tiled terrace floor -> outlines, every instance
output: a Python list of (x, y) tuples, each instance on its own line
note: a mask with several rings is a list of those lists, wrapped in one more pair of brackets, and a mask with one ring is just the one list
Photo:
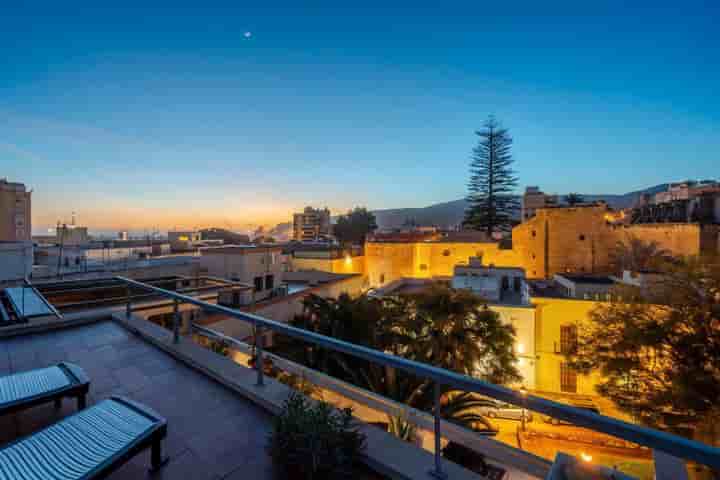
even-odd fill
[[(149, 406), (168, 419), (168, 436), (164, 443), (164, 453), (170, 457), (170, 462), (156, 475), (148, 475), (149, 452), (143, 452), (109, 477), (113, 480), (150, 478), (155, 479), (269, 479), (274, 477), (272, 466), (265, 451), (265, 445), (271, 425), (271, 417), (248, 401), (205, 376), (192, 370), (112, 322), (107, 321), (92, 325), (0, 340), (0, 374), (8, 374), (67, 361), (80, 365), (91, 378), (89, 405), (115, 394), (127, 396)], [(75, 401), (64, 400), (62, 410), (55, 410), (52, 403), (0, 418), (0, 446), (45, 427), (76, 411)]]

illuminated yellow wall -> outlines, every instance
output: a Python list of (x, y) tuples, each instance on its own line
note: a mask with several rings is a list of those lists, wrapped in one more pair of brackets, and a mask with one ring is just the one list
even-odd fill
[[(561, 325), (576, 324), (589, 318), (589, 313), (601, 302), (572, 299), (533, 297), (532, 302), (536, 308), (535, 350), (538, 358), (536, 373), (536, 389), (541, 391), (561, 393), (560, 376), (560, 365), (566, 357), (560, 353), (560, 329)], [(594, 388), (599, 378), (599, 374), (594, 373), (587, 376), (578, 375), (577, 382), (577, 393), (587, 395), (598, 395)]]
[(522, 377), (521, 385), (528, 389), (533, 390), (538, 388), (536, 384), (537, 361), (535, 348), (536, 308), (533, 306), (520, 306), (490, 305), (490, 309), (498, 313), (502, 321), (507, 324), (511, 324), (515, 329), (515, 351), (518, 361), (516, 365)]
[(483, 264), (493, 264), (497, 266), (519, 266), (521, 259), (516, 250), (500, 249), (498, 243), (472, 242), (410, 242), (406, 243), (384, 242), (370, 242), (365, 245), (366, 272), (371, 287), (378, 287), (403, 278), (429, 278), (441, 276), (452, 277), (454, 266), (460, 263), (467, 263), (470, 257), (482, 257)]
[(365, 257), (362, 256), (347, 257), (337, 259), (315, 258), (292, 258), (291, 261), (293, 270), (316, 270), (334, 273), (346, 274), (353, 273), (365, 274)]
[(584, 206), (572, 208), (550, 208), (538, 210), (535, 217), (515, 227), (512, 232), (513, 247), (520, 259), (518, 265), (525, 268), (528, 278), (550, 278), (556, 273), (570, 272), (583, 273), (606, 272), (610, 270), (611, 252), (619, 242), (625, 242), (629, 236), (635, 236), (647, 242), (655, 242), (675, 256), (691, 256), (703, 253), (718, 253), (719, 248), (717, 227), (694, 224), (649, 224), (613, 225), (612, 221), (619, 216), (616, 212), (609, 212), (605, 206)]

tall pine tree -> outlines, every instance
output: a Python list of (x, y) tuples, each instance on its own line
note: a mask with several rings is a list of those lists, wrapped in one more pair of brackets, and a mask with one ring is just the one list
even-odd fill
[(495, 231), (508, 231), (512, 226), (512, 219), (519, 206), (517, 197), (513, 195), (514, 188), (517, 184), (517, 179), (512, 168), (513, 159), (511, 153), (512, 139), (507, 129), (502, 127), (494, 117), (490, 116), (481, 129), (475, 133), (480, 137), (478, 144), (472, 151), (470, 171), (471, 175), (468, 185), (469, 192), (467, 199), (469, 205), (465, 212), (464, 226), (474, 229), (484, 231), (490, 236)]

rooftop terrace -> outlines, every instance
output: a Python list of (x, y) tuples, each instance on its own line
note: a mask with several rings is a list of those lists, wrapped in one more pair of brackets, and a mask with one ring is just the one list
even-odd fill
[[(0, 374), (8, 374), (67, 361), (80, 365), (92, 379), (88, 406), (114, 394), (124, 395), (153, 408), (167, 418), (169, 426), (164, 448), (171, 461), (153, 479), (272, 479), (274, 469), (264, 448), (271, 425), (271, 416), (254, 404), (204, 375), (193, 370), (111, 321), (103, 321), (90, 325), (0, 340)], [(56, 410), (50, 403), (15, 414), (0, 417), (0, 441), (4, 444), (42, 429), (75, 412), (75, 403), (66, 399), (61, 410)], [(149, 450), (129, 462), (109, 477), (114, 480), (144, 478), (149, 464)]]

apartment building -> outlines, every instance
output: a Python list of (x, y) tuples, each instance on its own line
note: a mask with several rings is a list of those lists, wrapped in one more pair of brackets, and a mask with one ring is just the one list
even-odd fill
[(325, 241), (329, 239), (331, 234), (331, 228), (330, 213), (329, 209), (315, 209), (309, 206), (307, 206), (302, 213), (293, 214), (293, 239), (297, 241), (304, 241), (308, 242), (315, 241)]
[(25, 185), (21, 183), (9, 182), (4, 178), (0, 180), (0, 241), (27, 241), (31, 240), (31, 198), (32, 192), (27, 190)]
[[(270, 297), (273, 293), (282, 283), (283, 279), (284, 263), (282, 259), (282, 246), (261, 246), (225, 245), (217, 247), (206, 247), (200, 249), (200, 269), (207, 275), (244, 283), (253, 286), (254, 296), (253, 300), (258, 301)], [(245, 303), (249, 303), (247, 298)]]

